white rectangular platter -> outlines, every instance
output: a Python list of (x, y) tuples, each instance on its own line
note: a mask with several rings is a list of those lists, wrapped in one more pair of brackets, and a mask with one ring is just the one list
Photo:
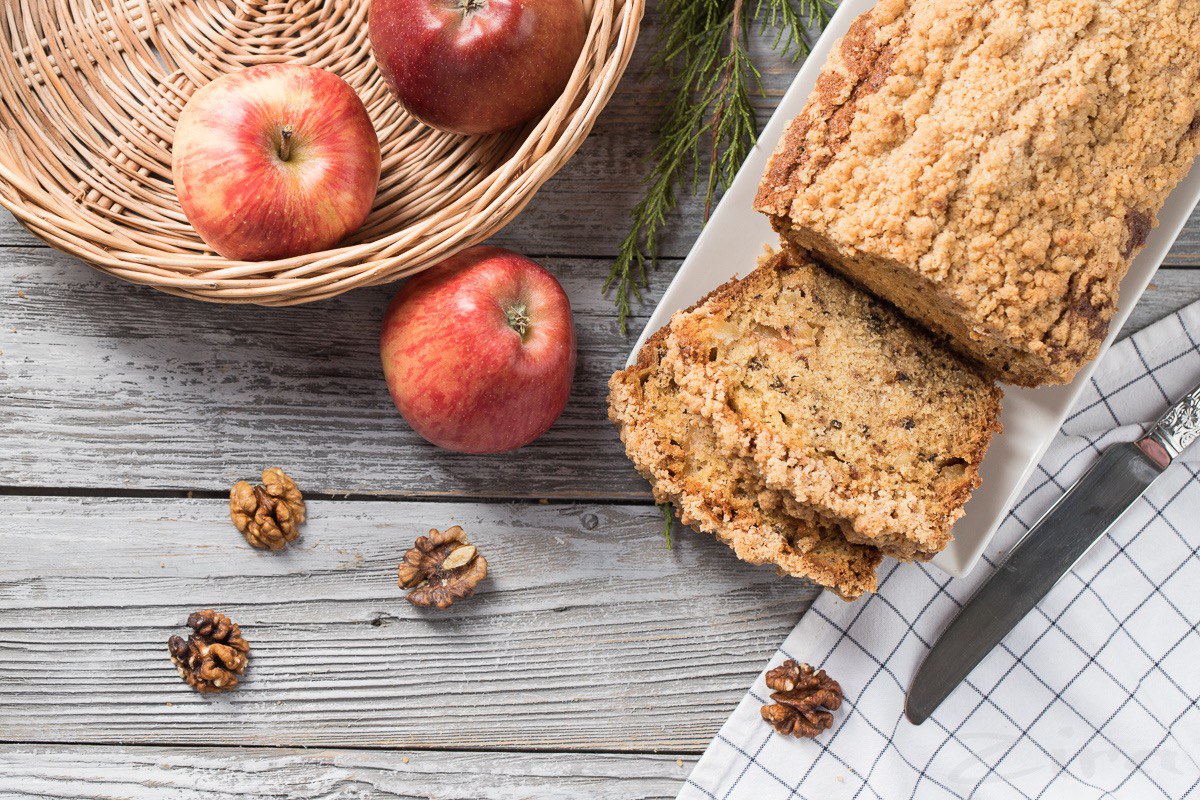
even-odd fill
[[(831, 47), (846, 32), (854, 18), (871, 7), (875, 0), (844, 0), (765, 127), (760, 138), (671, 283), (634, 348), (630, 362), (648, 336), (668, 322), (674, 312), (687, 307), (721, 283), (750, 271), (766, 245), (776, 246), (778, 239), (765, 217), (751, 209), (755, 193), (769, 157), (789, 121), (800, 113)], [(964, 517), (954, 526), (954, 542), (931, 562), (950, 575), (960, 577), (970, 573), (1062, 424), (1094, 370), (1094, 364), (1082, 370), (1070, 385), (1034, 389), (1006, 386), (1001, 415), (1005, 432), (994, 440), (981, 467), (983, 483), (966, 506)], [(1120, 287), (1120, 309), (1112, 321), (1105, 351), (1124, 323), (1200, 199), (1200, 170), (1194, 169), (1175, 190), (1158, 216), (1158, 224)]]

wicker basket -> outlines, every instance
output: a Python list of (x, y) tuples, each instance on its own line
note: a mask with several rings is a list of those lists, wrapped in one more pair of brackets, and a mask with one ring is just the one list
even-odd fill
[[(0, 44), (0, 203), (46, 242), (119, 277), (171, 293), (216, 302), (289, 305), (330, 297), (352, 288), (391, 281), (416, 272), (497, 232), (518, 214), (542, 183), (559, 170), (580, 146), (617, 85), (633, 50), (645, 0), (584, 0), (590, 23), (584, 50), (564, 95), (544, 117), (524, 129), (490, 137), (465, 137), (436, 132), (416, 122), (393, 100), (374, 64), (367, 41), (367, 0), (6, 0)], [(191, 92), (211, 79), (241, 67), (273, 61), (300, 62), (331, 69), (354, 86), (371, 114), (383, 149), (383, 170), (376, 204), (362, 229), (336, 249), (273, 262), (231, 262), (207, 249), (184, 218), (169, 179), (174, 122)]]

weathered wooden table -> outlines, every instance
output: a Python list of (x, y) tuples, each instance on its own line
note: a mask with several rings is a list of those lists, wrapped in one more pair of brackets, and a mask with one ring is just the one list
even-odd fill
[[(512, 455), (464, 458), (421, 443), (395, 413), (380, 375), (376, 336), (392, 286), (293, 309), (215, 306), (181, 300), (108, 278), (42, 245), (6, 216), (0, 219), (0, 788), (0, 797), (143, 798), (669, 798), (764, 662), (815, 596), (811, 587), (738, 562), (712, 539), (683, 532), (667, 551), (647, 487), (628, 464), (604, 412), (605, 386), (699, 228), (699, 204), (686, 202), (663, 246), (666, 255), (627, 338), (617, 333), (610, 301), (599, 290), (624, 231), (652, 138), (660, 87), (636, 64), (583, 150), (497, 241), (535, 257), (559, 275), (575, 307), (581, 357), (571, 405), (559, 423), (536, 443)], [(493, 576), (476, 599), (441, 613), (410, 608), (395, 585), (397, 561), (418, 534), (454, 523), (463, 525), (489, 558)], [(164, 647), (192, 610), (220, 608), (241, 624), (254, 649), (249, 677), (237, 692), (213, 699), (194, 694), (178, 679)], [(283, 465), (308, 493), (311, 518), (298, 545), (283, 553), (254, 552), (228, 522), (228, 487), (270, 465)], [(1200, 222), (1195, 218), (1127, 326), (1134, 330), (1200, 297)], [(766, 114), (795, 69), (782, 65), (767, 74)]]

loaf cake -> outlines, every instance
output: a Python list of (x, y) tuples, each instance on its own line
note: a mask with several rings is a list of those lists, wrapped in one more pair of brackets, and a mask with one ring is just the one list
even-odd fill
[(755, 202), (786, 240), (808, 251), (938, 333), (1001, 378), (1024, 386), (1067, 382), (1096, 355), (1116, 306), (1119, 283), (1144, 242), (1167, 195), (1186, 173), (1200, 149), (1200, 0), (1057, 0), (1051, 4), (1007, 0), (884, 0), (859, 18), (833, 49), (802, 115), (792, 121), (774, 153)]
[(902, 559), (925, 559), (942, 550), (951, 539), (950, 529), (979, 480), (978, 466), (998, 425), (1000, 393), (992, 381), (898, 312), (786, 247), (742, 280), (730, 282), (695, 307), (672, 317), (658, 370), (668, 370), (683, 404), (712, 428), (725, 457), (751, 460), (767, 486), (782, 492), (842, 529), (846, 537)]
[(749, 460), (724, 457), (712, 429), (680, 403), (672, 377), (659, 367), (668, 332), (665, 328), (645, 343), (635, 364), (614, 374), (610, 382), (609, 415), (618, 428), (628, 454), (639, 472), (651, 482), (656, 501), (673, 503), (684, 523), (714, 534), (732, 548), (738, 557), (754, 564), (773, 563), (781, 573), (809, 578), (849, 600), (875, 589), (880, 553), (876, 548), (848, 543), (836, 527), (788, 515), (781, 495), (766, 488)]

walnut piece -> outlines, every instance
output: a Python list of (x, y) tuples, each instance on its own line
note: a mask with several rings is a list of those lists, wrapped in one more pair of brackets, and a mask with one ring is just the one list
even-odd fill
[(306, 520), (306, 507), (302, 494), (293, 480), (276, 466), (262, 471), (262, 485), (254, 486), (245, 481), (240, 481), (233, 486), (230, 495), (230, 516), (235, 525), (253, 547), (275, 550), (282, 550), (299, 535), (298, 526)]
[(194, 689), (202, 693), (213, 693), (233, 690), (238, 684), (239, 676), (243, 675), (247, 665), (250, 648), (248, 642), (242, 637), (239, 627), (226, 616), (211, 609), (195, 612), (188, 617), (187, 624), (194, 632), (185, 640), (179, 636), (169, 637), (168, 646), (171, 657), (182, 678)]
[(432, 528), (428, 536), (419, 537), (398, 567), (399, 586), (410, 590), (406, 597), (414, 605), (425, 607), (433, 606), (444, 609), (457, 600), (469, 597), (474, 593), (476, 585), (487, 576), (487, 562), (469, 542), (463, 528), (455, 526), (442, 532)]
[(824, 670), (814, 671), (813, 667), (790, 659), (783, 664), (769, 671), (766, 676), (767, 686), (774, 691), (771, 695), (774, 704), (761, 706), (761, 715), (779, 734), (800, 737), (814, 737), (832, 726), (833, 720), (832, 712), (839, 708), (843, 699), (842, 690), (838, 682), (828, 677)]

